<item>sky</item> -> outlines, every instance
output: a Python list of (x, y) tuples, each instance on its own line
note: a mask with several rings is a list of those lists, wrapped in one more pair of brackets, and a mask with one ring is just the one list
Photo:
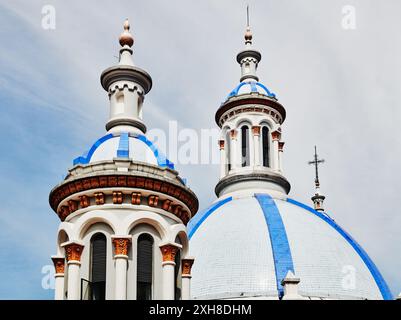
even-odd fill
[[(146, 97), (143, 112), (148, 129), (157, 128), (168, 132), (169, 122), (176, 121), (180, 130), (190, 128), (197, 130), (217, 128), (214, 119), (215, 112), (227, 95), (239, 82), (240, 70), (234, 56), (243, 48), (243, 37), (246, 21), (246, 4), (250, 4), (250, 19), (254, 37), (254, 46), (263, 53), (258, 72), (261, 81), (274, 92), (287, 111), (287, 118), (282, 127), (285, 146), (283, 157), (285, 175), (292, 185), (291, 197), (308, 204), (313, 193), (314, 170), (306, 163), (313, 158), (313, 147), (317, 144), (319, 155), (326, 160), (320, 170), (321, 187), (326, 197), (325, 206), (330, 215), (361, 244), (376, 264), (396, 296), (401, 290), (401, 218), (398, 193), (401, 187), (401, 140), (398, 127), (401, 120), (401, 39), (398, 35), (401, 25), (401, 2), (397, 0), (376, 1), (370, 0), (297, 0), (241, 1), (219, 0), (189, 1), (180, 0), (116, 1), (0, 0), (0, 151), (0, 225), (0, 299), (53, 299), (53, 290), (48, 289), (47, 266), (51, 264), (50, 256), (56, 253), (56, 236), (59, 220), (48, 204), (48, 195), (51, 189), (64, 178), (74, 159), (85, 151), (100, 137), (104, 135), (109, 106), (107, 94), (101, 87), (99, 78), (102, 71), (117, 62), (119, 36), (125, 18), (129, 18), (134, 39), (134, 63), (148, 71), (153, 79), (153, 88)], [(214, 189), (219, 175), (219, 166), (215, 164), (177, 164), (176, 168), (199, 197), (201, 209), (215, 199)], [(43, 8), (46, 4), (55, 8), (55, 29), (43, 29)], [(345, 20), (349, 6), (353, 7), (355, 20), (350, 24)]]

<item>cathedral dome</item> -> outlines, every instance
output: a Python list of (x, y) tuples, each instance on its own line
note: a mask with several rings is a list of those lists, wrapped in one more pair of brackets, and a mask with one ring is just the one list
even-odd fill
[(252, 81), (243, 81), (238, 84), (230, 93), (227, 97), (227, 100), (231, 98), (232, 97), (247, 94), (258, 93), (274, 99), (276, 98), (276, 95), (269, 90), (265, 85), (259, 82), (250, 80)]
[(299, 293), (304, 297), (320, 299), (392, 299), (391, 294), (379, 271), (363, 249), (336, 222), (323, 212), (319, 212), (290, 198), (278, 197), (272, 198), (269, 194), (257, 194), (230, 196), (219, 199), (208, 208), (200, 212), (190, 221), (188, 228), (191, 254), (197, 258), (192, 270), (192, 296), (196, 299), (214, 299), (251, 298), (276, 299), (282, 296), (283, 290), (281, 283), (289, 270), (300, 278)]
[(115, 158), (126, 159), (130, 159), (133, 161), (145, 163), (162, 167), (167, 167), (174, 170), (174, 164), (165, 157), (158, 149), (145, 135), (124, 132), (122, 133), (110, 133), (98, 139), (91, 147), (88, 152), (77, 158), (73, 162), (74, 165), (81, 164), (87, 164), (102, 161), (112, 160)]

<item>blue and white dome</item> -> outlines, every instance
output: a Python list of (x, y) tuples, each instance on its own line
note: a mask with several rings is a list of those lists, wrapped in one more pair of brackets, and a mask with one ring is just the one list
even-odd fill
[(238, 84), (230, 93), (227, 98), (228, 99), (232, 97), (241, 95), (245, 94), (258, 93), (275, 99), (276, 95), (267, 88), (266, 86), (259, 82), (253, 81), (243, 81)]
[(174, 164), (163, 155), (151, 141), (147, 139), (145, 135), (128, 133), (110, 133), (97, 140), (87, 152), (73, 161), (73, 165), (82, 164), (87, 164), (102, 161), (113, 160), (114, 158), (131, 159), (131, 160), (150, 164), (162, 167), (167, 167), (174, 170)]
[(191, 253), (196, 259), (192, 271), (192, 296), (196, 299), (206, 299), (255, 298), (276, 299), (283, 295), (282, 280), (290, 270), (301, 279), (298, 292), (305, 297), (321, 299), (392, 299), (392, 295), (379, 271), (366, 253), (336, 222), (326, 215), (292, 199), (276, 199), (267, 194), (252, 194), (236, 198), (231, 197), (221, 198), (204, 211), (198, 213), (190, 222), (188, 226)]

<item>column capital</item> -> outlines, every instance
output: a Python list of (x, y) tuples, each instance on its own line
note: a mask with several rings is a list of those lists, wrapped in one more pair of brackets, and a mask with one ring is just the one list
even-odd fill
[(232, 129), (231, 131), (230, 129), (230, 137), (232, 140), (236, 140), (237, 139), (237, 135), (238, 131), (236, 129)]
[(73, 262), (80, 262), (81, 258), (81, 255), (84, 248), (84, 245), (80, 243), (76, 242), (68, 242), (61, 245), (65, 248), (66, 258), (66, 259), (68, 263)]
[(281, 132), (280, 132), (276, 130), (277, 131), (274, 131), (271, 133), (272, 137), (272, 139), (277, 141), (280, 140), (281, 136)]
[(255, 136), (260, 136), (260, 131), (261, 127), (259, 126), (252, 126), (252, 134)]
[(52, 256), (51, 258), (53, 262), (55, 269), (55, 274), (58, 275), (64, 275), (65, 269), (65, 257), (59, 256)]
[(283, 149), (285, 142), (281, 142), (281, 140), (278, 144), (278, 150), (281, 152), (283, 152)]
[(128, 251), (132, 241), (132, 237), (130, 236), (112, 236), (112, 242), (114, 246), (114, 255), (117, 256), (128, 256)]
[(163, 261), (164, 262), (170, 262), (174, 263), (176, 254), (181, 248), (182, 246), (178, 245), (180, 244), (172, 243), (167, 243), (159, 246), (162, 253)]
[(189, 258), (182, 259), (182, 276), (190, 277), (191, 275), (191, 269), (195, 259), (191, 257), (187, 257)]
[(225, 146), (225, 141), (224, 140), (220, 140), (218, 141), (219, 147), (220, 150), (224, 150)]

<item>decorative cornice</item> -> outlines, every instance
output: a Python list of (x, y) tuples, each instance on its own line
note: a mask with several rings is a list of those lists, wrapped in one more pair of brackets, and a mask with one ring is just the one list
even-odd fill
[(137, 83), (144, 89), (145, 94), (149, 92), (152, 86), (152, 80), (150, 75), (144, 70), (140, 68), (132, 66), (124, 65), (117, 65), (109, 68), (103, 71), (101, 75), (101, 83), (103, 88), (108, 92), (110, 85), (118, 81), (127, 81)]
[(117, 119), (112, 119), (107, 122), (105, 127), (107, 131), (116, 126), (121, 125), (133, 126), (139, 129), (144, 133), (146, 133), (147, 129), (146, 125), (141, 121), (135, 119), (127, 118), (115, 118)]
[[(215, 118), (217, 125), (221, 127), (223, 122), (225, 121), (221, 121), (222, 116), (233, 109), (237, 107), (244, 107), (231, 114), (234, 115), (238, 113), (250, 111), (251, 112), (257, 112), (270, 113), (270, 111), (262, 107), (265, 106), (270, 108), (278, 113), (274, 118), (280, 125), (285, 121), (286, 113), (285, 109), (279, 102), (274, 99), (258, 93), (251, 93), (249, 94), (245, 94), (240, 96), (236, 96), (231, 98), (222, 104), (216, 113)], [(229, 115), (224, 115), (225, 118), (231, 116)]]
[[(73, 209), (79, 209), (79, 206), (62, 206), (58, 208), (61, 202), (68, 197), (73, 196), (74, 194), (101, 188), (132, 188), (161, 193), (176, 199), (186, 205), (189, 209), (191, 214), (178, 211), (173, 208), (174, 203), (171, 200), (166, 202), (167, 199), (161, 199), (156, 202), (151, 201), (153, 206), (160, 206), (164, 210), (179, 214), (183, 217), (185, 224), (191, 216), (195, 215), (198, 209), (198, 198), (188, 188), (171, 183), (167, 181), (163, 181), (152, 177), (139, 177), (131, 175), (119, 174), (106, 175), (105, 174), (87, 177), (67, 180), (63, 183), (51, 191), (49, 199), (50, 204), (53, 210), (57, 212), (63, 222), (66, 217), (74, 211)], [(89, 191), (89, 195), (80, 195), (75, 201), (83, 208), (87, 207), (91, 205), (91, 196)], [(141, 193), (134, 190), (126, 195), (131, 199), (132, 204), (146, 204), (141, 202)], [(93, 203), (102, 204), (107, 202), (107, 196), (96, 193)], [(125, 192), (120, 193), (119, 189), (114, 191), (117, 192), (113, 197), (114, 203), (118, 204), (122, 203), (121, 198), (125, 196)], [(96, 203), (96, 196), (98, 199)]]
[(80, 244), (76, 243), (69, 243), (65, 245), (65, 249), (66, 257), (67, 262), (74, 261), (78, 261), (79, 263), (81, 259), (81, 255), (84, 248), (84, 246)]
[(185, 258), (187, 259), (182, 259), (182, 274), (183, 276), (186, 275), (188, 276), (191, 275), (191, 269), (194, 262), (194, 258)]
[(130, 248), (131, 242), (131, 238), (127, 237), (115, 237), (111, 239), (114, 246), (114, 254), (117, 255), (121, 255), (128, 256), (129, 246)]
[(54, 257), (50, 258), (52, 259), (55, 269), (55, 274), (64, 274), (65, 270), (65, 258), (63, 257)]
[(160, 246), (160, 249), (162, 253), (163, 262), (175, 262), (175, 258), (177, 251), (178, 253), (179, 248), (178, 246), (171, 244), (168, 244)]
[(253, 50), (247, 50), (249, 49), (241, 51), (237, 54), (237, 58), (236, 58), (238, 63), (242, 63), (240, 62), (245, 58), (250, 57), (256, 59), (258, 63), (259, 62), (261, 61), (261, 54), (259, 51)]
[(263, 181), (273, 183), (278, 185), (284, 189), (287, 194), (288, 194), (291, 188), (290, 184), (286, 178), (279, 174), (267, 172), (259, 172), (255, 173), (250, 173), (238, 174), (230, 175), (225, 177), (219, 181), (215, 188), (215, 192), (217, 196), (226, 188), (230, 185), (240, 182), (251, 181)]

